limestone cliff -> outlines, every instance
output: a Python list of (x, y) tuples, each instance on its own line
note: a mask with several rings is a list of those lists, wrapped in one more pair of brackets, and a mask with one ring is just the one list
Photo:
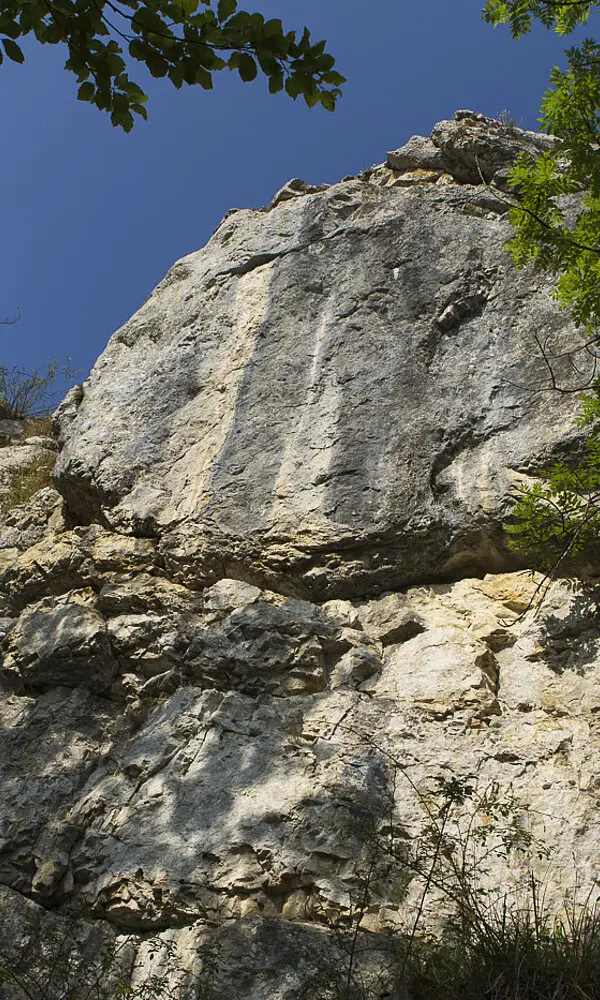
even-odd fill
[[(137, 976), (146, 976), (151, 954), (173, 948), (188, 965), (207, 936), (217, 949), (214, 1000), (311, 997), (315, 957), (336, 941), (334, 926), (349, 926), (375, 834), (385, 829), (409, 844), (423, 827), (423, 804), (443, 775), (501, 791), (517, 809), (520, 828), (552, 848), (548, 895), (591, 884), (598, 867), (598, 720), (600, 709), (600, 638), (594, 589), (554, 584), (540, 609), (529, 609), (539, 581), (507, 551), (501, 528), (515, 484), (578, 446), (572, 397), (549, 394), (540, 343), (562, 345), (561, 378), (573, 375), (564, 346), (577, 347), (580, 336), (553, 304), (543, 278), (513, 269), (506, 256), (506, 167), (522, 147), (536, 151), (552, 140), (462, 112), (359, 177), (320, 189), (292, 180), (264, 210), (227, 215), (204, 250), (178, 261), (138, 313), (113, 337), (86, 384), (69, 394), (56, 416), (60, 453), (54, 485), (9, 514), (0, 540), (3, 662), (0, 684), (0, 936), (68, 914), (139, 942)], [(386, 867), (372, 882), (361, 922), (372, 955), (387, 947), (386, 929), (411, 923), (412, 879)], [(508, 886), (519, 881), (513, 862), (488, 875)]]
[(550, 300), (543, 279), (513, 270), (502, 248), (509, 234), (505, 195), (474, 180), (475, 161), (492, 181), (519, 147), (533, 144), (532, 136), (465, 116), (436, 127), (429, 145), (412, 143), (388, 165), (322, 190), (286, 188), (269, 211), (237, 211), (227, 216), (205, 248), (177, 262), (142, 308), (112, 339), (85, 386), (59, 412), (60, 459), (56, 483), (79, 522), (99, 521), (114, 530), (156, 539), (171, 577), (197, 588), (228, 574), (298, 595), (317, 598), (357, 596), (407, 584), (509, 567), (499, 526), (512, 483), (568, 447), (574, 399), (547, 400), (548, 375), (534, 335), (541, 336), (552, 354), (578, 341), (566, 318)]

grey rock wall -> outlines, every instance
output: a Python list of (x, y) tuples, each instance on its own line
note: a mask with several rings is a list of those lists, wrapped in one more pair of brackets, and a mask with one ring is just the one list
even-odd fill
[[(548, 394), (536, 341), (577, 345), (578, 335), (554, 306), (541, 279), (513, 271), (502, 249), (507, 233), (503, 172), (518, 148), (541, 149), (544, 140), (464, 112), (363, 175), (322, 190), (295, 180), (279, 191), (269, 211), (233, 213), (224, 220), (206, 249), (177, 263), (141, 310), (112, 339), (86, 384), (68, 396), (58, 413), (60, 455), (55, 484), (6, 517), (0, 540), (0, 956), (23, 941), (74, 939), (84, 956), (117, 955), (142, 990), (161, 984), (185, 1000), (195, 979), (201, 1000), (321, 1000), (347, 967), (349, 942), (361, 917), (354, 965), (369, 1000), (407, 1000), (394, 983), (396, 933), (410, 928), (424, 886), (409, 859), (427, 849), (429, 819), (444, 807), (444, 782), (474, 789), (451, 819), (456, 838), (492, 827), (498, 848), (505, 823), (512, 822), (524, 849), (490, 853), (481, 869), (481, 888), (497, 899), (518, 900), (532, 870), (542, 879), (549, 907), (593, 888), (600, 862), (598, 829), (600, 662), (597, 586), (558, 580), (538, 607), (540, 577), (514, 565), (501, 536), (512, 488), (552, 458), (574, 454), (573, 398)], [(433, 892), (426, 899), (422, 926), (439, 931), (449, 902)], [(473, 163), (489, 184), (474, 184)], [(566, 360), (559, 376), (574, 377)]]
[[(61, 454), (55, 482), (75, 517), (136, 535), (156, 537), (168, 571), (180, 581), (201, 586), (228, 575), (317, 599), (375, 593), (416, 581), (430, 581), (516, 565), (506, 552), (500, 525), (509, 508), (510, 489), (525, 475), (573, 447), (573, 397), (549, 398), (547, 370), (536, 341), (576, 345), (579, 337), (551, 300), (542, 278), (514, 270), (503, 248), (509, 232), (505, 194), (476, 182), (474, 162), (492, 179), (522, 150), (541, 148), (544, 138), (461, 112), (456, 121), (439, 123), (428, 141), (438, 160), (412, 140), (383, 166), (324, 190), (295, 182), (270, 211), (236, 211), (227, 216), (205, 248), (178, 262), (135, 316), (114, 335), (87, 382), (58, 412)], [(574, 372), (565, 358), (557, 375), (568, 383)]]
[[(134, 948), (136, 976), (145, 977), (155, 969), (148, 956), (157, 951), (181, 972), (209, 952), (219, 960), (217, 1000), (235, 995), (244, 1000), (291, 999), (345, 965), (339, 930), (351, 929), (354, 910), (369, 872), (369, 905), (361, 920), (360, 960), (374, 979), (393, 964), (394, 931), (409, 927), (423, 885), (397, 858), (390, 868), (385, 830), (394, 829), (397, 844), (419, 843), (427, 828), (426, 804), (441, 807), (439, 782), (450, 778), (477, 790), (462, 812), (464, 824), (489, 822), (482, 800), (494, 788), (534, 847), (487, 863), (481, 887), (514, 898), (531, 867), (543, 878), (547, 903), (559, 907), (567, 894), (593, 887), (598, 867), (598, 714), (600, 710), (600, 628), (596, 619), (597, 590), (555, 583), (541, 609), (527, 610), (540, 580), (527, 571), (411, 588), (367, 600), (308, 602), (226, 578), (200, 592), (175, 583), (150, 558), (143, 572), (131, 557), (131, 539), (102, 530), (54, 528), (4, 570), (3, 664), (0, 679), (0, 948), (3, 919), (20, 932), (49, 910), (63, 921), (85, 918)], [(444, 904), (434, 895), (424, 913), (425, 926), (435, 927)], [(44, 572), (29, 578), (26, 601), (21, 584), (34, 564)], [(67, 550), (74, 575), (63, 575)]]

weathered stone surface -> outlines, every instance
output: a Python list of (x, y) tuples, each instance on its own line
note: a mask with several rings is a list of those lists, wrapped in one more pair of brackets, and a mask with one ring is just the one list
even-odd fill
[(540, 329), (563, 345), (579, 342), (565, 315), (551, 301), (543, 279), (513, 269), (503, 249), (509, 231), (504, 204), (479, 183), (475, 162), (486, 176), (511, 161), (518, 150), (539, 148), (551, 141), (471, 114), (437, 125), (430, 140), (411, 140), (405, 164), (437, 165), (440, 150), (445, 168), (406, 187), (393, 186), (402, 174), (385, 166), (322, 191), (298, 192), (268, 212), (237, 211), (226, 218), (205, 249), (178, 261), (144, 306), (112, 339), (83, 388), (57, 414), (62, 449), (55, 481), (73, 515), (83, 521), (99, 519), (117, 531), (156, 537), (168, 574), (197, 588), (227, 576), (316, 599), (376, 593), (412, 582), (515, 567), (500, 530), (514, 484), (552, 458), (573, 449), (576, 439), (570, 419), (577, 400), (530, 391), (547, 383), (533, 334)]
[(27, 687), (46, 689), (58, 686), (82, 686), (94, 691), (108, 691), (117, 668), (112, 652), (104, 620), (91, 605), (92, 593), (74, 592), (66, 598), (47, 598), (27, 608), (20, 617), (18, 623), (10, 632), (8, 657), (5, 661), (5, 671), (16, 671)]
[(0, 440), (4, 443), (10, 444), (23, 438), (26, 433), (26, 421), (23, 419), (13, 419), (0, 417)]
[[(0, 798), (0, 883), (29, 894), (38, 863), (59, 860), (67, 855), (79, 833), (68, 821), (69, 808), (90, 773), (100, 766), (111, 744), (110, 726), (117, 707), (93, 697), (84, 689), (66, 689), (62, 688), (36, 697), (3, 694), (0, 709), (0, 779), (2, 790)], [(56, 892), (60, 894), (61, 886), (57, 883)]]
[(269, 209), (275, 208), (279, 204), (284, 201), (308, 194), (318, 192), (326, 189), (327, 185), (312, 185), (299, 178), (292, 178), (283, 185), (275, 195), (269, 205)]
[[(304, 996), (321, 995), (334, 980), (339, 978), (348, 936), (329, 936), (322, 927), (253, 916), (215, 927), (200, 919), (187, 927), (169, 929), (145, 940), (114, 932), (110, 925), (66, 917), (46, 910), (13, 891), (0, 887), (0, 953), (8, 958), (21, 955), (21, 983), (32, 986), (42, 981), (46, 992), (59, 983), (65, 994), (69, 987), (100, 997), (114, 996), (110, 981), (129, 976), (134, 995), (208, 997), (212, 1000), (296, 1000)], [(365, 989), (369, 987), (388, 1000), (407, 1000), (405, 992), (396, 989), (391, 976), (385, 974), (394, 961), (394, 945), (388, 936), (373, 934), (368, 941), (358, 940), (354, 956), (355, 968)], [(54, 982), (49, 982), (49, 967), (39, 955), (42, 946), (55, 955)], [(14, 1000), (15, 994), (6, 986), (0, 986), (1, 1000)], [(77, 946), (77, 958), (68, 968), (69, 944)], [(15, 934), (15, 926), (22, 929), (21, 940)]]
[(462, 183), (477, 184), (482, 180), (487, 183), (493, 180), (497, 172), (511, 165), (522, 151), (534, 156), (553, 147), (556, 141), (550, 136), (505, 125), (501, 122), (468, 112), (457, 112), (453, 121), (439, 123), (433, 128), (431, 140), (441, 152), (445, 168)]
[(389, 166), (398, 171), (412, 171), (417, 169), (438, 170), (444, 170), (444, 161), (441, 150), (437, 147), (431, 139), (420, 136), (412, 136), (406, 144), (397, 150), (387, 153), (387, 162)]
[[(8, 638), (12, 659), (33, 689), (67, 684), (34, 699), (24, 695), (3, 696), (0, 735), (4, 816), (2, 880), (20, 891), (50, 899), (65, 893), (89, 912), (131, 929), (163, 927), (217, 914), (233, 918), (253, 913), (323, 922), (329, 912), (347, 909), (364, 849), (360, 816), (375, 818), (389, 807), (394, 759), (410, 765), (411, 782), (395, 791), (398, 820), (408, 831), (418, 829), (422, 814), (413, 782), (429, 783), (444, 771), (513, 789), (539, 835), (554, 843), (557, 882), (574, 873), (571, 852), (576, 856), (578, 877), (585, 877), (597, 862), (595, 756), (599, 750), (596, 716), (600, 702), (600, 631), (594, 617), (595, 593), (573, 592), (556, 584), (541, 613), (522, 618), (506, 604), (537, 585), (527, 573), (415, 589), (354, 606), (351, 629), (347, 601), (318, 606), (266, 594), (233, 611), (202, 609), (202, 596), (150, 576), (107, 587), (95, 603), (90, 591), (45, 600), (23, 612)], [(383, 883), (373, 897), (383, 920), (401, 919), (404, 904)], [(149, 648), (168, 651), (172, 677), (148, 667)], [(114, 671), (125, 655), (129, 672), (115, 689)], [(419, 631), (393, 626), (401, 609), (403, 622), (419, 622)], [(552, 788), (552, 816), (541, 809), (548, 789)], [(84, 693), (86, 687), (111, 695), (112, 702)]]
[[(40, 528), (41, 539), (22, 552), (12, 549), (5, 565), (0, 564), (0, 581), (4, 592), (8, 595), (14, 607), (21, 608), (27, 603), (52, 593), (59, 594), (71, 589), (93, 585), (97, 588), (110, 577), (116, 577), (123, 581), (152, 568), (156, 560), (156, 546), (151, 539), (140, 539), (108, 532), (95, 525), (88, 529), (82, 528), (54, 533), (49, 524)], [(38, 531), (32, 537), (38, 537)]]
[(213, 609), (232, 611), (237, 608), (252, 603), (258, 599), (261, 593), (259, 588), (241, 581), (225, 578), (211, 587), (206, 589), (204, 593), (204, 603), (206, 607)]
[(387, 164), (395, 171), (436, 170), (450, 175), (460, 182), (475, 185), (492, 182), (503, 188), (507, 168), (511, 167), (518, 155), (524, 152), (534, 157), (545, 151), (553, 148), (555, 141), (551, 136), (520, 129), (469, 111), (457, 111), (453, 121), (442, 121), (435, 126), (430, 138), (414, 136), (403, 146), (387, 154)]
[(9, 492), (11, 483), (17, 475), (34, 466), (44, 453), (55, 450), (55, 444), (51, 439), (37, 436), (19, 440), (10, 446), (0, 447), (0, 499)]
[[(73, 908), (127, 935), (152, 934), (156, 949), (170, 939), (191, 967), (217, 924), (223, 992), (237, 976), (247, 986), (235, 996), (270, 1000), (260, 968), (265, 963), (281, 981), (281, 996), (294, 996), (304, 975), (315, 975), (309, 952), (294, 971), (284, 959), (286, 949), (320, 941), (319, 953), (337, 945), (329, 923), (349, 919), (351, 903), (371, 862), (369, 832), (393, 813), (404, 838), (419, 835), (425, 816), (417, 789), (435, 790), (437, 780), (447, 775), (516, 797), (523, 824), (553, 849), (552, 866), (543, 863), (548, 899), (559, 901), (570, 884), (590, 885), (598, 866), (596, 765), (600, 700), (600, 629), (595, 617), (596, 591), (555, 584), (541, 610), (524, 613), (539, 581), (527, 571), (411, 589), (360, 602), (336, 600), (314, 605), (226, 579), (200, 593), (157, 575), (105, 573), (100, 589), (73, 590), (42, 599), (6, 622), (5, 676), (17, 672), (27, 688), (0, 695), (0, 883), (63, 913)], [(420, 890), (405, 871), (391, 872), (387, 861), (372, 882), (364, 932), (376, 935), (409, 924)], [(493, 885), (512, 886), (517, 874), (510, 866), (491, 873)], [(256, 963), (242, 951), (247, 932), (261, 942)], [(88, 534), (70, 531), (63, 538), (78, 538), (95, 576)], [(145, 945), (140, 945), (136, 975), (148, 975)], [(434, 922), (439, 901), (425, 911)]]
[[(544, 898), (556, 910), (569, 894), (594, 888), (599, 862), (597, 758), (600, 747), (600, 594), (592, 584), (555, 582), (538, 607), (539, 576), (512, 568), (500, 533), (512, 484), (578, 444), (570, 423), (572, 398), (528, 393), (541, 374), (530, 336), (543, 322), (550, 335), (577, 341), (538, 279), (513, 273), (501, 249), (507, 232), (502, 203), (472, 181), (474, 163), (496, 179), (517, 149), (543, 143), (535, 137), (463, 113), (395, 153), (396, 160), (322, 191), (294, 183), (270, 210), (229, 215), (204, 251), (179, 261), (139, 313), (112, 340), (88, 383), (68, 395), (58, 414), (62, 450), (57, 485), (8, 515), (0, 539), (0, 948), (34, 934), (72, 931), (82, 949), (117, 945), (136, 984), (162, 981), (182, 1000), (193, 994), (190, 977), (211, 973), (211, 1000), (310, 1000), (347, 966), (349, 940), (368, 1000), (408, 1000), (394, 981), (394, 943), (420, 910), (423, 888), (410, 859), (432, 843), (431, 818), (446, 815), (445, 787), (459, 788), (447, 830), (455, 839), (491, 829), (498, 840), (509, 815), (518, 834), (534, 837), (530, 852), (486, 854), (480, 889), (518, 900), (532, 869), (544, 880)], [(422, 910), (423, 928), (439, 929), (449, 903), (431, 891)], [(493, 797), (509, 811), (488, 809)]]
[(0, 558), (5, 551), (13, 554), (2, 563), (2, 568), (9, 565), (17, 554), (26, 550), (43, 539), (54, 530), (60, 531), (64, 528), (63, 507), (62, 497), (50, 486), (36, 492), (28, 503), (14, 507), (3, 517), (0, 532)]
[(461, 628), (447, 626), (430, 629), (399, 646), (393, 646), (387, 654), (382, 679), (376, 683), (378, 694), (391, 697), (396, 701), (424, 709), (440, 718), (459, 710), (472, 707), (485, 718), (500, 712), (495, 693), (498, 671), (493, 655), (484, 643), (474, 638)]

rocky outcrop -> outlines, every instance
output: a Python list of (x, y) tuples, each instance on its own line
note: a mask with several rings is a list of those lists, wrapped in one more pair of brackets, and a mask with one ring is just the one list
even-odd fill
[[(486, 188), (472, 172), (477, 161), (484, 177), (495, 176), (521, 149), (535, 150), (548, 140), (462, 112), (456, 121), (437, 124), (430, 140), (412, 140), (381, 167), (322, 190), (293, 181), (271, 211), (238, 211), (227, 216), (204, 250), (179, 260), (137, 314), (114, 335), (87, 382), (59, 410), (57, 420), (62, 451), (55, 481), (73, 515), (82, 522), (98, 521), (115, 530), (155, 538), (170, 575), (184, 583), (202, 587), (228, 575), (297, 595), (319, 599), (362, 595), (409, 584), (514, 567), (500, 528), (509, 508), (511, 488), (550, 459), (573, 449), (573, 397), (547, 399), (548, 373), (536, 341), (575, 346), (579, 336), (552, 301), (543, 278), (513, 269), (503, 248), (509, 232), (506, 198), (497, 188)], [(563, 357), (556, 377), (569, 381), (572, 358)]]
[(444, 121), (437, 124), (429, 137), (413, 136), (402, 148), (387, 153), (387, 165), (402, 174), (419, 170), (436, 172), (448, 175), (459, 182), (474, 185), (491, 183), (502, 189), (506, 187), (506, 173), (519, 155), (524, 154), (534, 157), (555, 147), (555, 139), (549, 135), (523, 130), (469, 111), (457, 111), (452, 122)]
[(49, 483), (49, 476), (55, 462), (56, 443), (51, 433), (49, 418), (31, 419), (0, 419), (0, 518), (4, 521), (13, 507), (26, 502), (42, 485)]
[[(576, 445), (571, 397), (542, 394), (543, 360), (534, 353), (536, 331), (576, 346), (577, 334), (556, 310), (541, 279), (513, 271), (501, 249), (508, 231), (503, 194), (468, 175), (474, 161), (493, 182), (520, 147), (540, 148), (544, 140), (462, 113), (360, 177), (323, 190), (290, 181), (268, 211), (230, 214), (206, 249), (177, 263), (139, 313), (114, 336), (87, 383), (67, 397), (57, 416), (61, 451), (55, 484), (7, 515), (0, 539), (0, 959), (11, 942), (75, 938), (90, 963), (122, 961), (136, 980), (186, 996), (189, 975), (202, 977), (195, 995), (220, 1000), (311, 1000), (330, 995), (351, 948), (367, 997), (405, 999), (393, 978), (396, 931), (410, 928), (424, 886), (419, 876), (436, 817), (445, 814), (456, 843), (483, 850), (481, 890), (516, 898), (531, 870), (540, 872), (549, 904), (592, 886), (597, 872), (600, 637), (595, 586), (555, 582), (539, 605), (540, 577), (514, 566), (500, 531), (513, 484)], [(439, 928), (448, 901), (433, 892), (424, 903), (423, 925)]]
[[(527, 611), (538, 582), (528, 571), (414, 588), (363, 601), (306, 602), (227, 578), (199, 593), (167, 579), (159, 566), (135, 564), (130, 538), (89, 529), (51, 532), (5, 571), (4, 661), (0, 707), (0, 880), (8, 892), (68, 917), (73, 911), (100, 920), (120, 938), (151, 935), (154, 950), (173, 942), (184, 965), (196, 948), (218, 947), (223, 1000), (237, 974), (247, 978), (247, 998), (271, 997), (259, 970), (265, 964), (290, 1000), (316, 968), (309, 958), (336, 946), (335, 924), (348, 925), (371, 856), (373, 832), (393, 819), (399, 838), (418, 838), (425, 822), (423, 795), (436, 795), (436, 783), (448, 775), (485, 793), (494, 786), (516, 809), (519, 827), (553, 850), (551, 866), (543, 860), (547, 897), (559, 900), (573, 882), (590, 885), (597, 869), (597, 720), (600, 709), (600, 629), (595, 617), (596, 593), (555, 584), (540, 611)], [(361, 929), (372, 962), (374, 947), (392, 947), (386, 933), (411, 921), (411, 873), (397, 863), (393, 873), (384, 854), (380, 880), (373, 879)], [(519, 873), (510, 864), (490, 874), (493, 885), (517, 886)], [(41, 567), (22, 589), (26, 565)], [(296, 964), (281, 957), (298, 949), (304, 958)], [(247, 959), (248, 940), (256, 940), (256, 961)]]

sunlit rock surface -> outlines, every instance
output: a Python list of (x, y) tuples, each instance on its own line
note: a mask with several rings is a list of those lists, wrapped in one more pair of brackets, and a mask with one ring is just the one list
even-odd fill
[[(318, 598), (358, 596), (404, 585), (512, 567), (500, 527), (511, 489), (526, 475), (573, 447), (572, 414), (577, 397), (548, 398), (548, 373), (536, 336), (551, 354), (579, 341), (566, 316), (552, 303), (544, 279), (514, 270), (503, 248), (508, 236), (507, 196), (493, 183), (520, 150), (535, 151), (550, 140), (461, 112), (456, 121), (437, 124), (430, 140), (390, 154), (391, 163), (323, 190), (291, 181), (285, 198), (269, 211), (238, 211), (227, 216), (205, 248), (178, 261), (141, 309), (113, 337), (86, 384), (66, 401), (58, 420), (62, 450), (56, 484), (74, 515), (82, 521), (99, 520), (119, 531), (157, 538), (169, 573), (184, 582), (202, 586), (228, 574), (301, 596)], [(556, 374), (568, 384), (574, 359), (563, 356)], [(478, 162), (486, 184), (472, 175)]]
[[(6, 517), (0, 540), (0, 953), (23, 940), (74, 940), (92, 972), (104, 960), (104, 981), (120, 970), (177, 995), (228, 1000), (319, 1000), (348, 966), (347, 934), (357, 945), (351, 959), (369, 997), (406, 1000), (393, 981), (395, 932), (410, 928), (424, 887), (409, 859), (426, 859), (432, 819), (443, 815), (449, 787), (460, 800), (449, 829), (476, 851), (489, 827), (496, 848), (506, 831), (519, 838), (504, 860), (495, 849), (478, 870), (482, 890), (517, 899), (532, 867), (543, 880), (549, 906), (593, 885), (599, 866), (600, 627), (595, 586), (556, 581), (541, 600), (540, 577), (511, 563), (500, 531), (513, 485), (578, 444), (571, 422), (573, 398), (531, 391), (544, 383), (535, 332), (576, 344), (576, 336), (538, 278), (514, 273), (501, 249), (508, 232), (499, 184), (516, 146), (542, 147), (542, 140), (463, 113), (360, 177), (320, 191), (295, 180), (282, 188), (269, 212), (240, 212), (226, 218), (206, 249), (177, 264), (141, 311), (113, 338), (88, 382), (63, 403), (58, 421), (62, 450), (55, 484)], [(431, 892), (424, 904), (421, 926), (438, 930), (448, 901)], [(488, 187), (475, 184), (454, 163), (480, 163)]]

